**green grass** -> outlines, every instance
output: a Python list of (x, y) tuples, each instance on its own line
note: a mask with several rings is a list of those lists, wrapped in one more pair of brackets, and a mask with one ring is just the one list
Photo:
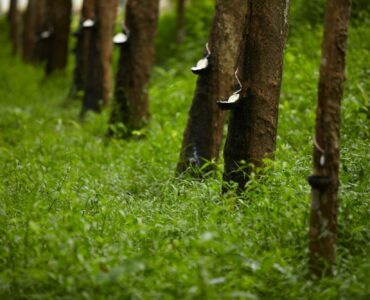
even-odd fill
[(305, 178), (311, 173), (312, 138), (314, 125), (322, 30), (303, 27), (292, 29), (286, 52), (276, 161), (270, 163), (265, 176), (261, 180), (252, 179), (243, 195), (221, 195), (222, 161), (216, 174), (203, 180), (193, 180), (187, 177), (175, 178), (174, 172), (196, 78), (187, 71), (204, 44), (206, 34), (193, 41), (188, 40), (183, 48), (171, 48), (172, 58), (167, 60), (161, 51), (168, 51), (164, 41), (159, 40), (159, 60), (154, 72), (150, 90), (152, 115), (149, 127), (140, 132), (145, 138), (106, 141), (105, 137), (109, 112), (99, 115), (89, 114), (83, 123), (78, 121), (79, 103), (63, 105), (71, 80), (69, 76), (56, 76), (44, 82), (41, 69), (25, 65), (11, 55), (3, 33), (0, 37), (0, 234), (0, 299), (336, 299), (370, 299), (370, 138), (369, 105), (370, 81), (368, 28), (360, 26), (351, 30), (349, 40), (346, 91), (343, 103), (341, 153), (341, 175), (338, 254), (334, 277), (317, 282), (307, 279), (307, 239), (310, 190)]

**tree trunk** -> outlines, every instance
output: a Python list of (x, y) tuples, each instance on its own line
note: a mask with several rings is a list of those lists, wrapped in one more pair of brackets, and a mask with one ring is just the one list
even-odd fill
[(18, 1), (16, 0), (11, 0), (10, 3), (8, 15), (8, 20), (10, 28), (10, 37), (12, 44), (12, 50), (13, 54), (16, 54), (19, 50), (21, 41), (20, 40), (20, 30), (21, 26), (20, 21), (20, 13), (18, 7)]
[(36, 64), (46, 59), (46, 55), (49, 44), (47, 39), (42, 39), (40, 35), (45, 31), (50, 30), (50, 23), (48, 9), (48, 5), (47, 0), (29, 0), (27, 8), (24, 16), (23, 37), (22, 55), (24, 62)]
[(37, 0), (29, 0), (28, 3), (26, 10), (24, 14), (22, 38), (22, 57), (24, 61), (25, 62), (29, 63), (33, 60), (32, 53), (33, 49), (35, 46), (34, 35), (36, 31), (35, 27), (36, 25), (36, 18), (35, 11), (37, 4)]
[(91, 29), (82, 27), (85, 20), (95, 20), (94, 7), (94, 0), (84, 0), (81, 12), (81, 16), (79, 29), (76, 33), (77, 42), (74, 50), (75, 56), (75, 66), (72, 85), (70, 93), (70, 97), (74, 98), (78, 92), (80, 92), (84, 90), (86, 82), (88, 59), (89, 48), (91, 36)]
[(48, 56), (46, 67), (46, 74), (50, 74), (57, 70), (62, 70), (66, 67), (67, 63), (68, 53), (68, 47), (70, 28), (72, 5), (72, 0), (49, 0), (50, 16), (51, 22), (51, 26), (50, 30), (52, 30), (50, 39), (49, 43)]
[[(126, 25), (130, 33), (128, 41), (121, 46), (120, 58), (116, 80), (115, 95), (115, 102), (112, 113), (111, 120), (111, 124), (123, 122), (127, 130), (120, 133), (124, 135), (129, 135), (132, 130), (139, 129), (147, 123), (149, 117), (148, 102), (148, 84), (150, 79), (151, 71), (154, 59), (155, 47), (155, 38), (156, 34), (159, 9), (159, 0), (128, 0), (126, 10)], [(113, 135), (113, 132), (108, 133)]]
[(185, 6), (186, 0), (177, 0), (177, 43), (180, 44), (182, 43), (185, 37)]
[(327, 0), (325, 13), (324, 34), (318, 96), (318, 104), (316, 114), (316, 133), (313, 164), (313, 174), (309, 178), (309, 182), (312, 188), (312, 194), (309, 239), (310, 262), (309, 262), (312, 273), (318, 276), (332, 275), (336, 252), (338, 196), (339, 179), (338, 175), (339, 169), (340, 110), (341, 101), (343, 94), (345, 62), (345, 57), (351, 5), (351, 0)]
[(248, 174), (251, 170), (250, 163), (261, 168), (264, 158), (273, 158), (276, 144), (276, 136), (278, 117), (278, 109), (282, 77), (283, 53), (287, 37), (289, 4), (289, 0), (261, 0), (259, 1), (250, 1), (249, 7), (247, 31), (246, 36), (242, 69), (243, 97), (239, 102), (237, 108), (232, 111), (228, 131), (228, 135), (224, 152), (225, 165), (224, 180), (236, 182), (240, 189), (244, 189), (245, 185), (248, 180)]
[(91, 110), (100, 113), (102, 106), (108, 106), (112, 77), (111, 64), (113, 44), (112, 40), (118, 5), (118, 0), (107, 0), (103, 1), (95, 0), (94, 5), (94, 10), (96, 25), (91, 29), (91, 36), (89, 39), (89, 47), (88, 60), (86, 64), (87, 73), (86, 78), (85, 94), (81, 114), (83, 116), (86, 111)]
[(36, 35), (37, 39), (36, 46), (34, 52), (35, 52), (34, 56), (36, 57), (37, 62), (47, 62), (49, 58), (51, 46), (53, 30), (52, 9), (52, 5), (51, 0), (39, 0), (38, 3), (39, 6), (38, 11), (39, 16), (38, 19), (38, 26)]
[(209, 69), (200, 75), (197, 84), (191, 108), (189, 113), (189, 117), (183, 140), (182, 148), (179, 161), (177, 168), (177, 172), (182, 173), (190, 167), (200, 169), (207, 161), (218, 158), (222, 140), (224, 120), (224, 113), (217, 107), (217, 101), (230, 95), (234, 79), (234, 75), (243, 38), (243, 31), (245, 27), (248, 6), (246, 1), (240, 0), (231, 2), (226, 0), (218, 0), (216, 6), (216, 11), (209, 40), (209, 49), (211, 53)]

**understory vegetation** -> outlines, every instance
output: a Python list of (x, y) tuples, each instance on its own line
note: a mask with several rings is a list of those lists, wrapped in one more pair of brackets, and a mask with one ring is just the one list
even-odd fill
[(370, 79), (368, 25), (357, 22), (350, 30), (347, 57), (347, 77), (342, 110), (339, 229), (335, 276), (318, 281), (308, 278), (307, 257), (310, 188), (305, 178), (311, 174), (315, 115), (322, 35), (322, 27), (293, 19), (285, 55), (283, 87), (280, 108), (276, 160), (270, 162), (260, 177), (252, 176), (244, 193), (221, 194), (223, 160), (217, 163), (217, 171), (202, 179), (194, 179), (189, 176), (175, 177), (175, 169), (196, 79), (188, 68), (201, 57), (213, 14), (194, 4), (187, 16), (187, 35), (184, 45), (174, 46), (175, 15), (169, 14), (161, 18), (157, 49), (157, 60), (150, 86), (151, 118), (148, 128), (136, 132), (130, 140), (107, 139), (109, 111), (99, 114), (89, 113), (84, 121), (79, 120), (80, 101), (66, 100), (71, 82), (72, 60), (67, 74), (45, 79), (41, 68), (24, 65), (18, 58), (12, 57), (3, 20), (0, 29), (0, 237), (0, 299), (334, 299), (370, 299)]

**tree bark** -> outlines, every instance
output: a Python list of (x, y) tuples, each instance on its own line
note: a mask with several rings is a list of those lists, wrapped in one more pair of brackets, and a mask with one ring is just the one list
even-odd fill
[(318, 104), (316, 114), (316, 133), (313, 164), (313, 175), (309, 177), (309, 182), (312, 188), (311, 208), (309, 238), (309, 263), (311, 272), (318, 276), (332, 275), (336, 252), (337, 226), (338, 195), (339, 179), (338, 175), (339, 169), (340, 110), (341, 101), (343, 94), (345, 75), (345, 57), (351, 5), (351, 0), (327, 0), (325, 14), (324, 33), (318, 95)]
[(19, 52), (20, 44), (21, 46), (20, 35), (20, 30), (21, 26), (20, 21), (21, 21), (20, 17), (20, 13), (18, 7), (18, 1), (16, 0), (11, 0), (10, 3), (8, 15), (8, 20), (10, 28), (10, 37), (12, 45), (12, 50), (13, 54), (15, 54)]
[(70, 27), (72, 7), (72, 0), (49, 0), (48, 4), (50, 11), (51, 29), (52, 31), (49, 43), (48, 56), (46, 67), (46, 74), (50, 74), (58, 70), (62, 70), (66, 67), (67, 63), (68, 55), (68, 50)]
[(28, 3), (27, 8), (24, 14), (24, 18), (23, 23), (24, 23), (22, 37), (23, 46), (22, 47), (22, 57), (25, 62), (30, 63), (33, 59), (33, 54), (32, 52), (35, 45), (34, 35), (36, 31), (35, 27), (36, 25), (36, 15), (35, 11), (37, 3), (37, 0), (29, 0)]
[[(39, 0), (38, 3), (39, 6), (38, 11), (39, 16), (38, 19), (38, 26), (36, 35), (37, 39), (35, 50), (34, 49), (35, 54), (34, 54), (36, 58), (39, 63), (47, 62), (49, 58), (51, 46), (51, 35), (53, 31), (52, 9), (52, 5), (51, 0)], [(43, 38), (42, 35), (47, 32), (50, 32), (50, 36), (46, 38)]]
[(242, 68), (243, 97), (239, 102), (238, 107), (232, 111), (228, 130), (228, 134), (224, 152), (225, 165), (224, 180), (236, 182), (240, 189), (244, 189), (252, 164), (257, 167), (263, 166), (263, 158), (273, 158), (276, 144), (276, 137), (278, 117), (278, 109), (282, 77), (283, 53), (287, 37), (288, 25), (289, 0), (261, 0), (249, 2), (248, 24), (246, 28), (246, 35)]
[[(126, 25), (130, 33), (128, 41), (121, 46), (119, 64), (116, 78), (115, 97), (115, 101), (110, 122), (111, 124), (122, 123), (125, 125), (126, 131), (119, 134), (126, 135), (130, 135), (131, 131), (142, 128), (147, 122), (149, 118), (148, 101), (148, 85), (154, 60), (155, 48), (155, 38), (157, 30), (157, 26), (159, 10), (159, 0), (128, 0), (126, 10)], [(108, 133), (113, 135), (113, 132)]]
[(83, 27), (83, 22), (86, 20), (95, 20), (94, 7), (94, 0), (84, 0), (83, 5), (81, 11), (80, 26), (76, 34), (77, 42), (74, 50), (75, 58), (75, 66), (73, 76), (73, 80), (71, 89), (70, 93), (70, 97), (74, 98), (78, 92), (84, 91), (86, 83), (86, 79), (87, 73), (89, 47), (90, 43), (91, 35), (91, 30)]
[(89, 41), (88, 61), (86, 67), (87, 71), (85, 87), (85, 93), (81, 115), (90, 110), (97, 112), (101, 111), (102, 106), (107, 106), (109, 101), (109, 96), (112, 80), (112, 75), (111, 64), (113, 45), (112, 40), (118, 5), (118, 0), (107, 0), (103, 1), (95, 0), (94, 5), (94, 11), (96, 24), (91, 30), (91, 37)]
[(23, 60), (28, 63), (36, 64), (41, 62), (45, 60), (47, 51), (49, 44), (47, 39), (41, 39), (40, 34), (44, 31), (50, 29), (50, 23), (47, 0), (29, 0), (26, 12), (25, 11), (24, 20), (23, 33), (22, 40), (23, 38), (22, 54)]
[(183, 140), (182, 148), (177, 169), (178, 173), (184, 172), (190, 167), (198, 170), (208, 161), (218, 158), (223, 136), (224, 114), (217, 106), (217, 101), (230, 95), (234, 79), (234, 75), (243, 38), (243, 31), (245, 27), (248, 5), (246, 1), (242, 0), (232, 1), (222, 0), (218, 0), (216, 6), (216, 11), (209, 40), (209, 46), (211, 54), (210, 59), (210, 66), (207, 72), (200, 74), (195, 91)]
[(180, 44), (182, 43), (185, 37), (185, 6), (186, 0), (177, 0), (177, 43)]

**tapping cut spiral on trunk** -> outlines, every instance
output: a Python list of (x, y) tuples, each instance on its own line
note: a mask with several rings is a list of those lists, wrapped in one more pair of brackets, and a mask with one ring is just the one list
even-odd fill
[(113, 37), (113, 43), (116, 45), (120, 45), (125, 44), (128, 40), (130, 35), (130, 31), (124, 23), (122, 26), (122, 32), (121, 32), (117, 34)]
[(211, 51), (210, 51), (208, 43), (206, 43), (206, 45), (207, 55), (203, 58), (198, 61), (195, 67), (192, 67), (191, 70), (194, 74), (199, 75), (203, 74), (205, 71), (209, 69), (210, 63), (209, 59), (211, 56)]
[(221, 100), (217, 102), (218, 105), (220, 109), (225, 110), (230, 110), (236, 107), (238, 104), (241, 98), (241, 93), (243, 89), (242, 83), (241, 82), (238, 76), (238, 67), (234, 75), (239, 85), (239, 89), (234, 92), (227, 100)]
[(320, 152), (321, 152), (320, 161), (320, 165), (323, 166), (324, 166), (325, 162), (325, 150), (317, 143), (316, 136), (314, 136), (313, 141), (313, 143), (316, 149)]

